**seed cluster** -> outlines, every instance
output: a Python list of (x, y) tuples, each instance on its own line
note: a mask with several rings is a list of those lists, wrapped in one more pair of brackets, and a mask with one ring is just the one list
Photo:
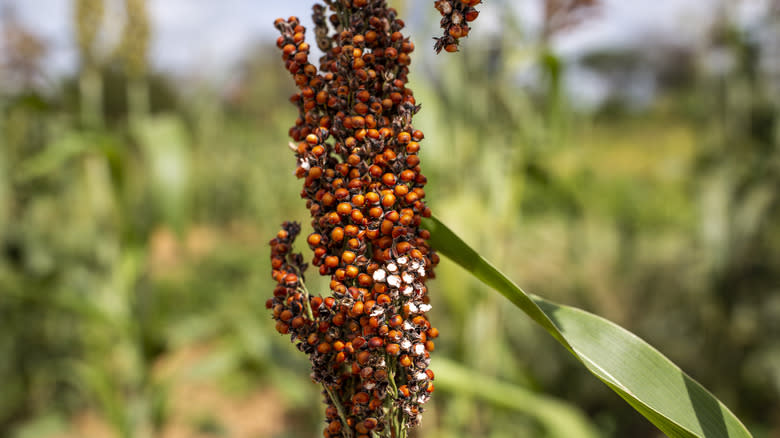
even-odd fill
[(436, 41), (434, 47), (438, 54), (442, 49), (448, 52), (454, 52), (458, 49), (459, 39), (468, 36), (470, 29), (468, 23), (474, 21), (480, 13), (473, 7), (481, 3), (481, 0), (436, 0), (434, 4), (435, 8), (439, 11), (442, 16), (440, 23), (441, 28), (444, 30), (444, 35), (435, 39)]
[(292, 244), (301, 226), (288, 222), (271, 242), (272, 273), (277, 285), (266, 306), (272, 310), (278, 332), (290, 335), (299, 349), (310, 356), (313, 380), (322, 384), (327, 405), (325, 437), (361, 436), (416, 425), (433, 388), (434, 373), (428, 368), (438, 330), (425, 318), (430, 306), (425, 284), (439, 258), (427, 243), (429, 232), (420, 228), (421, 218), (431, 215), (423, 201), (426, 179), (421, 172), (418, 153), (424, 134), (411, 126), (412, 117), (419, 109), (411, 90), (405, 87), (414, 44), (400, 32), (404, 24), (384, 0), (327, 1), (312, 8), (318, 47), (324, 52), (318, 67), (310, 63), (304, 28), (296, 17), (275, 20), (282, 57), (299, 90), (290, 100), (299, 108), (299, 116), (289, 133), (298, 164), (295, 174), (303, 180), (302, 195), (311, 214), (313, 231), (307, 239), (320, 274), (330, 277), (331, 297), (310, 296), (303, 283), (303, 256), (292, 253)]

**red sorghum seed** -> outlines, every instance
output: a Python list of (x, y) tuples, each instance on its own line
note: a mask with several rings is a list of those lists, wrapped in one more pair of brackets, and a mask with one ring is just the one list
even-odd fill
[[(329, 275), (332, 297), (309, 296), (304, 283), (305, 264), (301, 255), (292, 252), (292, 243), (301, 230), (299, 225), (286, 222), (271, 242), (272, 276), (277, 284), (265, 306), (272, 311), (278, 332), (288, 334), (311, 359), (314, 380), (328, 386), (325, 436), (362, 436), (387, 427), (385, 407), (398, 411), (404, 427), (416, 424), (431, 390), (428, 354), (438, 333), (423, 315), (429, 310), (426, 283), (439, 259), (427, 243), (430, 234), (419, 228), (421, 219), (431, 215), (424, 203), (426, 178), (420, 172), (419, 150), (424, 134), (410, 125), (418, 107), (413, 93), (406, 87), (414, 44), (402, 32), (404, 24), (384, 0), (356, 0), (315, 4), (313, 18), (318, 47), (324, 54), (317, 66), (312, 63), (304, 29), (297, 18), (275, 20), (283, 61), (300, 91), (290, 99), (300, 112), (290, 132), (298, 165), (295, 174), (303, 180), (302, 195), (311, 213), (313, 230), (306, 241), (315, 254), (312, 262), (322, 275)], [(476, 18), (475, 0), (440, 0), (433, 2), (443, 16), (444, 36), (436, 40), (436, 50), (457, 50), (457, 39), (469, 35), (469, 22)], [(400, 399), (386, 403), (390, 393), (375, 386), (392, 378)], [(335, 397), (348, 412), (343, 423), (330, 396)]]

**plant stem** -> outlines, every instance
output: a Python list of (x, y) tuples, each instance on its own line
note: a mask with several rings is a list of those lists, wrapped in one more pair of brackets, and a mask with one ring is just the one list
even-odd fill
[(395, 382), (395, 361), (390, 361), (391, 366), (389, 368), (388, 376), (390, 385), (393, 391), (393, 399), (396, 399), (398, 396), (398, 390), (397, 386)]
[[(390, 419), (390, 426), (389, 428), (392, 438), (406, 438), (406, 428), (404, 427), (403, 414), (401, 410), (391, 402), (388, 408), (388, 416)], [(396, 362), (394, 358), (389, 358), (388, 356), (387, 360), (389, 364), (388, 378), (392, 395), (391, 400), (394, 400), (398, 398), (398, 390), (395, 378)]]
[(137, 123), (144, 118), (148, 116), (150, 111), (149, 92), (148, 82), (143, 78), (137, 78), (135, 79), (130, 79), (127, 88), (128, 110), (128, 118), (131, 125)]
[(353, 437), (352, 436), (351, 428), (350, 428), (347, 422), (347, 418), (343, 407), (338, 399), (328, 386), (325, 384), (322, 385), (327, 392), (331, 400), (337, 409), (340, 418), (343, 424), (344, 434), (349, 438)]
[(305, 285), (301, 272), (298, 272), (299, 282), (300, 286), (299, 290), (304, 294), (304, 307), (306, 311), (309, 320), (314, 322), (313, 312), (310, 303), (309, 299), (310, 295)]
[(80, 115), (83, 126), (93, 129), (98, 129), (103, 127), (103, 113), (102, 109), (103, 91), (103, 83), (99, 68), (91, 64), (84, 66), (79, 78), (80, 106)]

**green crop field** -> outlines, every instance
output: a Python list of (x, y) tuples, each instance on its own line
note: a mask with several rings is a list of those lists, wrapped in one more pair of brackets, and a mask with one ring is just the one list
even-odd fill
[[(48, 73), (46, 53), (56, 45), (10, 12), (23, 1), (2, 1), (0, 71), (0, 436), (12, 438), (322, 437), (323, 415), (321, 388), (310, 380), (311, 364), (276, 329), (264, 303), (274, 292), (268, 244), (284, 220), (298, 220), (307, 236), (312, 229), (288, 133), (298, 114), (288, 97), (297, 91), (272, 37), (248, 47), (230, 85), (159, 69), (148, 59), (156, 35), (146, 0), (118, 1), (126, 18), (118, 41), (104, 41), (102, 31), (113, 25), (99, 0), (72, 0), (66, 20), (79, 57), (76, 70), (62, 74)], [(406, 29), (415, 43), (409, 85), (421, 109), (413, 124), (425, 133), (419, 156), (427, 181), (425, 201), (436, 216), (526, 291), (601, 315), (647, 340), (727, 405), (756, 438), (780, 438), (780, 83), (776, 68), (780, 8), (775, 1), (758, 27), (742, 28), (731, 13), (716, 16), (701, 43), (680, 49), (644, 42), (658, 57), (638, 49), (586, 54), (577, 62), (555, 51), (555, 32), (530, 34), (512, 14), (480, 17), (456, 54), (432, 52), (439, 18), (430, 1), (425, 15)], [(444, 257), (428, 287), (432, 309), (427, 317), (440, 330), (430, 368), (437, 373), (436, 390), (413, 437), (660, 437), (662, 433), (596, 378), (517, 308)], [(609, 94), (598, 103), (581, 102), (563, 74), (578, 67), (609, 79)], [(625, 85), (643, 74), (655, 75), (658, 85), (645, 99), (632, 98)], [(327, 296), (330, 278), (317, 276), (315, 266), (307, 278), (309, 291)], [(731, 60), (723, 70), (705, 68), (713, 53)], [(309, 5), (290, 2), (288, 15), (308, 15)], [(508, 3), (488, 0), (478, 8), (501, 10)], [(271, 29), (275, 16), (260, 14), (255, 21)], [(309, 260), (313, 254), (301, 238), (297, 248)], [(413, 2), (391, 2), (404, 14)], [(599, 13), (569, 24), (583, 27)], [(480, 25), (499, 28), (480, 35)]]

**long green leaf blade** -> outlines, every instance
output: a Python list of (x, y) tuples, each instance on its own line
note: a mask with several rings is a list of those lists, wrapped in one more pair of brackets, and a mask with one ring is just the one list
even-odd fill
[(555, 438), (595, 438), (599, 436), (597, 430), (588, 420), (584, 413), (561, 401), (551, 397), (536, 393), (524, 388), (481, 375), (477, 371), (467, 368), (448, 359), (437, 357), (435, 361), (437, 391), (441, 389), (476, 398), (489, 402), (497, 406), (517, 411), (536, 419), (545, 429), (544, 437)]
[(431, 232), (431, 243), (436, 250), (506, 297), (543, 327), (576, 357), (588, 370), (605, 383), (668, 436), (686, 438), (690, 437), (715, 438), (751, 437), (750, 433), (726, 406), (672, 362), (651, 346), (630, 332), (605, 319), (577, 308), (557, 304), (525, 292), (482, 257), (436, 218), (425, 219), (423, 226)]

